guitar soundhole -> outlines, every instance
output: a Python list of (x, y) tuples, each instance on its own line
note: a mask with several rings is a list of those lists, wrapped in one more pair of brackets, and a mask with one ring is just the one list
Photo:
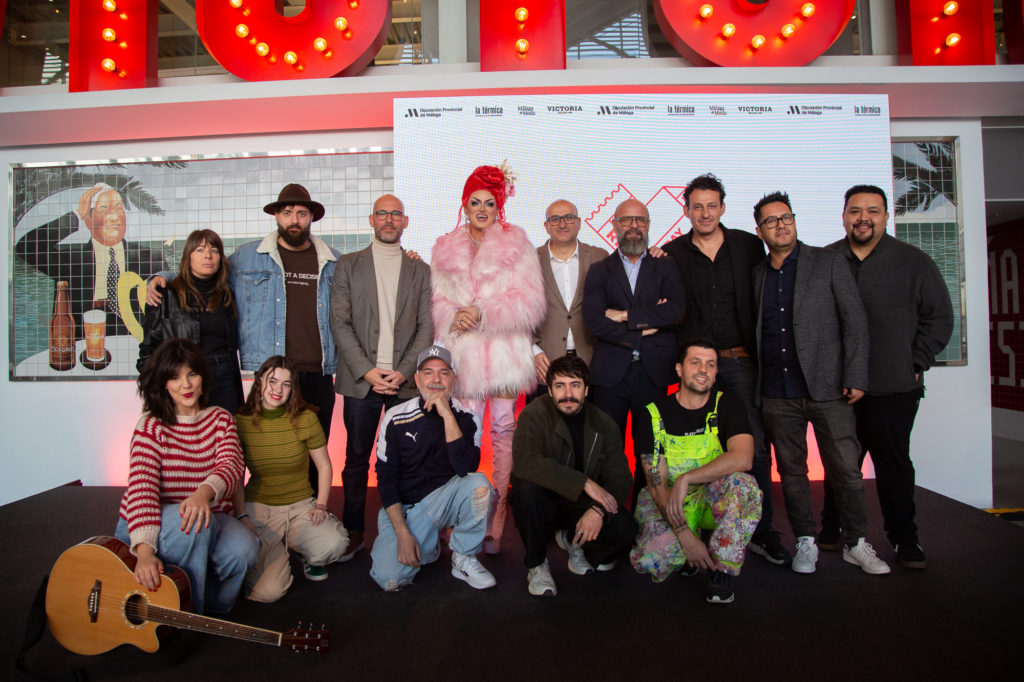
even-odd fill
[(126, 621), (131, 625), (137, 627), (145, 624), (146, 620), (145, 616), (148, 603), (143, 594), (133, 593), (125, 600), (124, 607), (124, 616)]

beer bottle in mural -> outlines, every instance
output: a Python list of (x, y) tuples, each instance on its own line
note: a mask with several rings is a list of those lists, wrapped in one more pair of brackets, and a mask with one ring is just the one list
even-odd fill
[(67, 281), (57, 281), (56, 286), (53, 313), (49, 326), (49, 365), (54, 369), (60, 371), (66, 371), (75, 367), (75, 323), (70, 311), (70, 305)]

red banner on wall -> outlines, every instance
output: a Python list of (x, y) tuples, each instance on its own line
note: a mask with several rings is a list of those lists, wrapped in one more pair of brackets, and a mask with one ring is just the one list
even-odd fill
[(1024, 221), (1018, 221), (988, 228), (988, 249), (992, 407), (1024, 412), (1024, 316), (1021, 305), (1021, 283), (1024, 278)]

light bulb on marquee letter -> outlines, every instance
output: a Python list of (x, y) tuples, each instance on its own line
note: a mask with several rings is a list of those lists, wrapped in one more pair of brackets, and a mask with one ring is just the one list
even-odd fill
[(102, 5), (103, 9), (109, 12), (114, 12), (117, 10), (117, 6), (114, 0), (103, 0)]
[(678, 53), (695, 65), (748, 66), (799, 66), (812, 61), (822, 55), (842, 33), (849, 23), (857, 5), (857, 0), (833, 0), (815, 3), (798, 0), (735, 0), (731, 2), (681, 2), (677, 0), (652, 0), (655, 17), (663, 33)]
[(952, 1), (945, 3), (942, 10), (943, 14), (947, 16), (951, 16), (957, 12), (959, 8), (958, 2)]
[[(195, 0), (197, 31), (210, 55), (229, 72), (243, 79), (256, 81), (327, 77), (356, 74), (369, 64), (382, 46), (391, 27), (392, 0), (304, 0), (305, 8), (300, 14), (287, 18), (278, 13), (273, 0), (237, 0), (238, 6), (233, 6), (230, 0)], [(256, 36), (269, 46), (266, 54), (255, 53), (233, 31), (243, 17), (250, 36)], [(288, 51), (294, 55), (294, 61), (285, 57)], [(525, 0), (512, 7), (525, 4)]]
[(947, 35), (945, 39), (945, 45), (948, 47), (952, 47), (956, 45), (961, 42), (961, 34), (953, 32)]
[(238, 37), (242, 38), (246, 38), (249, 34), (249, 29), (247, 25), (243, 24), (238, 24), (235, 28), (235, 33)]
[(529, 51), (530, 45), (529, 41), (525, 39), (521, 38), (515, 42), (515, 47), (517, 52), (521, 55), (525, 55)]
[(528, 10), (524, 7), (520, 7), (515, 10), (514, 16), (516, 20), (520, 23), (525, 23), (529, 16)]
[(116, 32), (111, 28), (104, 28), (101, 34), (103, 40), (109, 42), (113, 42), (117, 39)]
[(113, 59), (107, 58), (101, 61), (101, 68), (106, 71), (111, 72), (115, 71), (117, 67)]

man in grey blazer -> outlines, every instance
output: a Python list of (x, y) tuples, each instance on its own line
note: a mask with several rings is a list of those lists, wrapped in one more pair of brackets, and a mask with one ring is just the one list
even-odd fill
[(402, 203), (396, 196), (383, 195), (375, 203), (369, 219), (375, 238), (367, 249), (341, 256), (338, 260), (330, 298), (332, 334), (338, 349), (339, 360), (335, 385), (337, 394), (344, 396), (343, 417), (347, 434), (346, 459), (342, 474), (344, 493), (343, 523), (350, 536), (349, 550), (340, 561), (346, 560), (363, 547), (368, 466), (382, 411), (418, 395), (412, 380), (418, 354), (432, 343), (430, 267), (421, 260), (413, 260), (402, 249), (400, 239), (409, 222)]
[(868, 320), (850, 270), (840, 254), (799, 243), (789, 196), (778, 191), (762, 198), (753, 208), (758, 234), (768, 247), (769, 257), (753, 269), (758, 315), (759, 389), (756, 395), (761, 399), (763, 423), (767, 437), (774, 446), (788, 516), (797, 544), (792, 569), (799, 573), (814, 573), (818, 556), (810, 488), (807, 476), (807, 423), (812, 423), (823, 466), (831, 479), (844, 534), (843, 559), (872, 574), (890, 573), (890, 567), (877, 556), (865, 537), (867, 523), (853, 404), (864, 395), (868, 377)]
[(545, 288), (547, 311), (544, 321), (535, 333), (534, 353), (538, 387), (535, 397), (546, 393), (545, 378), (551, 361), (566, 355), (577, 355), (589, 366), (593, 352), (593, 339), (583, 319), (582, 308), (583, 285), (590, 265), (609, 256), (605, 250), (579, 241), (580, 218), (576, 205), (561, 199), (552, 203), (546, 210), (545, 227), (550, 239), (537, 249)]

